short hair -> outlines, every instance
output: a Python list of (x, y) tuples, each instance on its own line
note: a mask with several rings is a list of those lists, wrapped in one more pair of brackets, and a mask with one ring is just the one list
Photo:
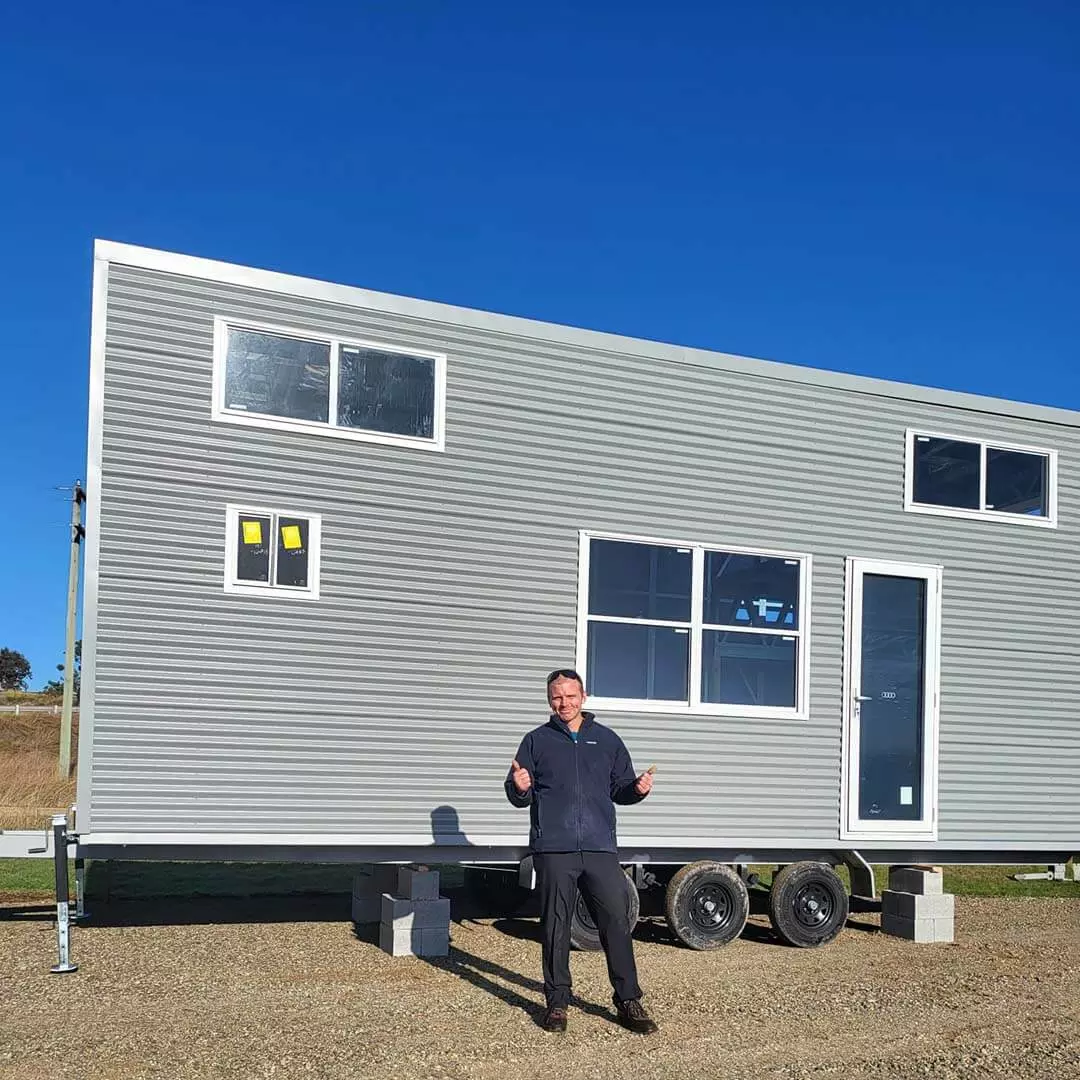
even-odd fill
[(581, 676), (573, 669), (566, 668), (553, 671), (547, 676), (546, 685), (549, 691), (552, 683), (560, 679), (564, 679), (577, 681), (584, 694), (584, 685)]

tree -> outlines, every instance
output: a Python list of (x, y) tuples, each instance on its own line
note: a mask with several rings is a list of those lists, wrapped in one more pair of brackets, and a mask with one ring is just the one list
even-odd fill
[(24, 655), (7, 647), (0, 649), (0, 689), (11, 690), (25, 690), (32, 673), (30, 664)]
[[(74, 643), (74, 677), (73, 700), (76, 705), (79, 701), (81, 686), (81, 638)], [(46, 693), (62, 693), (65, 681), (61, 678), (48, 681), (44, 689)], [(59, 672), (64, 673), (64, 664), (55, 665)]]

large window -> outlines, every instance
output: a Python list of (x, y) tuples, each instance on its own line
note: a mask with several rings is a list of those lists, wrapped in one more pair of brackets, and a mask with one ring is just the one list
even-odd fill
[(445, 355), (232, 322), (218, 318), (215, 325), (214, 418), (223, 421), (434, 449), (442, 449), (445, 396)]
[(226, 510), (226, 544), (225, 591), (280, 598), (319, 599), (319, 560), (321, 536), (321, 519), (318, 515), (227, 505)]
[(980, 441), (911, 430), (907, 434), (905, 509), (915, 512), (1047, 526), (1056, 525), (1056, 452), (992, 441)]
[(657, 711), (803, 718), (807, 714), (809, 556), (618, 537), (581, 534), (578, 663), (593, 704)]

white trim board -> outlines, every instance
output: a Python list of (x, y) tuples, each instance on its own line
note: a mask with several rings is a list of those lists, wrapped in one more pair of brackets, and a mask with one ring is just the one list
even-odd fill
[[(429, 847), (434, 854), (441, 847), (456, 847), (460, 842), (450, 838), (445, 844), (435, 843), (430, 832), (418, 834), (311, 833), (179, 832), (103, 832), (97, 833), (80, 833), (79, 843), (83, 846), (136, 846), (277, 847)], [(620, 836), (618, 841), (620, 852), (629, 855), (637, 849), (672, 850), (694, 848), (706, 851), (720, 849), (810, 851), (839, 851), (853, 846), (835, 836), (803, 838), (688, 836)], [(1033, 844), (1010, 845), (1006, 843), (922, 841), (915, 845), (925, 850), (984, 851), (996, 848), (1018, 850), (1037, 847)], [(524, 833), (487, 835), (466, 832), (468, 844), (477, 847), (515, 847), (527, 850), (527, 839)], [(909, 850), (913, 844), (896, 836), (858, 846), (864, 856), (891, 850)], [(1038, 847), (1056, 849), (1062, 845), (1051, 842)]]
[(81, 810), (74, 826), (79, 830), (89, 829), (93, 764), (93, 742), (95, 703), (97, 618), (99, 583), (102, 457), (103, 447), (104, 374), (106, 345), (106, 318), (108, 294), (108, 263), (96, 259), (93, 266), (91, 315), (86, 490), (83, 597), (81, 635), (82, 643), (76, 803)]
[(977, 412), (1033, 420), (1080, 428), (1080, 412), (1043, 405), (1007, 401), (1003, 399), (812, 368), (651, 341), (407, 297), (192, 256), (99, 239), (95, 241), (95, 258), (116, 264), (391, 313), (436, 324), (454, 325), (599, 351), (634, 355), (651, 359), (735, 372), (792, 383), (803, 383), (874, 396), (929, 403)]

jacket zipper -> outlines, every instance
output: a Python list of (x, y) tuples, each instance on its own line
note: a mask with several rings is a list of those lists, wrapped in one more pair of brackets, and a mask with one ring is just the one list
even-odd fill
[[(577, 803), (576, 824), (578, 849), (580, 852), (582, 845), (582, 802), (581, 797), (579, 757), (578, 747), (579, 739), (573, 739), (575, 763), (575, 794)], [(580, 728), (578, 734), (580, 738)]]

